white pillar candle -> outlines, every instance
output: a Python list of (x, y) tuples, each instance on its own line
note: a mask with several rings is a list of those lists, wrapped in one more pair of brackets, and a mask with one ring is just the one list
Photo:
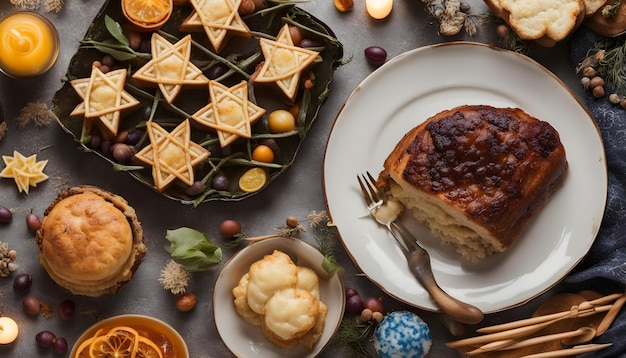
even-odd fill
[(12, 319), (8, 317), (0, 317), (0, 344), (9, 344), (16, 340), (18, 333), (18, 327), (16, 322)]
[(388, 16), (392, 10), (393, 4), (393, 0), (366, 0), (366, 9), (368, 13), (372, 18), (377, 19), (382, 19)]

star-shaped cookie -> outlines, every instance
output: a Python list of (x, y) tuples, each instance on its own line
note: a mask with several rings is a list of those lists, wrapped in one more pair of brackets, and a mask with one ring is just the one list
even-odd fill
[(228, 34), (232, 33), (245, 36), (249, 36), (252, 33), (240, 16), (238, 10), (242, 0), (189, 0), (194, 9), (190, 15), (181, 25), (181, 30), (193, 30), (197, 28), (202, 28), (206, 33), (211, 43), (215, 50), (219, 50), (222, 46)]
[(206, 149), (197, 144), (190, 139), (191, 131), (189, 120), (185, 120), (172, 131), (169, 133), (158, 124), (151, 121), (146, 121), (146, 126), (150, 142), (151, 143), (134, 155), (136, 159), (144, 164), (153, 166), (152, 173), (155, 186), (159, 191), (163, 191), (177, 179), (190, 186), (194, 181), (194, 167), (209, 157), (210, 152)]
[(238, 84), (229, 88), (216, 81), (209, 81), (210, 101), (208, 105), (202, 108), (192, 115), (192, 120), (204, 127), (215, 129), (217, 132), (221, 147), (225, 147), (240, 137), (250, 138), (252, 134), (251, 126), (265, 114), (265, 110), (248, 100), (248, 82), (242, 81)]
[(295, 97), (299, 84), (302, 71), (308, 67), (316, 58), (319, 54), (315, 51), (308, 50), (294, 45), (286, 23), (281, 29), (277, 36), (275, 41), (263, 38), (260, 39), (260, 44), (265, 60), (258, 74), (254, 80), (256, 82), (275, 82), (278, 86), (289, 99), (293, 101)]
[(111, 136), (117, 135), (122, 111), (136, 107), (140, 102), (123, 89), (127, 75), (127, 69), (120, 69), (104, 73), (97, 66), (92, 66), (91, 74), (89, 78), (78, 79), (70, 81), (72, 86), (83, 101), (70, 113), (70, 116), (82, 115), (88, 119), (97, 119), (102, 128)]
[(35, 153), (27, 158), (17, 151), (13, 151), (13, 157), (4, 155), (1, 157), (7, 166), (0, 172), (0, 178), (13, 178), (18, 188), (19, 192), (24, 192), (28, 195), (30, 186), (35, 187), (40, 183), (48, 179), (48, 175), (43, 173), (44, 168), (49, 160), (37, 161)]
[(168, 103), (172, 103), (181, 90), (184, 85), (204, 85), (208, 83), (208, 78), (204, 76), (201, 70), (190, 61), (191, 49), (191, 35), (186, 36), (174, 44), (171, 43), (157, 33), (153, 33), (151, 40), (151, 49), (152, 59), (147, 63), (136, 71), (132, 76), (135, 79), (158, 84), (161, 92)]

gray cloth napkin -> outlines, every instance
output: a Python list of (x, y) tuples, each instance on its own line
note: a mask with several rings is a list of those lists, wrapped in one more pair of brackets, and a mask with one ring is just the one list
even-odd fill
[[(569, 291), (591, 289), (605, 294), (623, 291), (626, 285), (626, 110), (611, 104), (606, 98), (596, 99), (589, 93), (583, 102), (597, 123), (603, 139), (608, 167), (608, 195), (605, 213), (598, 235), (587, 256), (560, 285)], [(581, 357), (626, 357), (626, 307), (608, 331), (596, 339), (596, 343), (613, 343), (612, 347), (591, 354), (581, 355)], [(573, 64), (578, 64), (587, 55), (588, 51), (601, 37), (583, 26), (573, 34), (570, 44), (571, 57)], [(607, 95), (612, 91), (607, 87)]]

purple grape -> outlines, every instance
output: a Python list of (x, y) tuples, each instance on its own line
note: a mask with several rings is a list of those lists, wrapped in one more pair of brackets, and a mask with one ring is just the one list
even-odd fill
[(66, 353), (68, 349), (68, 343), (65, 338), (61, 337), (57, 337), (52, 346), (55, 353), (62, 354)]
[(351, 296), (347, 299), (345, 309), (348, 313), (355, 314), (361, 314), (364, 308), (362, 299), (359, 294)]
[(72, 299), (67, 299), (62, 302), (59, 306), (58, 311), (59, 317), (63, 320), (69, 320), (74, 316), (75, 312), (75, 303)]
[(23, 273), (22, 274), (18, 274), (14, 279), (13, 286), (14, 291), (21, 294), (27, 293), (30, 288), (32, 283), (32, 278), (29, 274)]
[(39, 346), (44, 347), (50, 347), (55, 343), (56, 339), (56, 338), (55, 334), (50, 331), (42, 331), (36, 334), (36, 341)]
[(12, 212), (7, 208), (3, 206), (0, 206), (0, 223), (9, 223), (12, 219)]
[(364, 50), (364, 54), (368, 62), (374, 65), (381, 65), (386, 61), (387, 57), (387, 53), (382, 47), (376, 46), (370, 46)]

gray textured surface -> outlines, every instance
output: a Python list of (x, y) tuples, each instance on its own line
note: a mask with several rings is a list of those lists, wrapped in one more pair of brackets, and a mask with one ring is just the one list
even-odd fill
[[(56, 24), (61, 36), (62, 50), (55, 67), (42, 77), (25, 80), (14, 80), (0, 74), (0, 94), (9, 128), (7, 136), (0, 144), (0, 154), (9, 155), (16, 149), (25, 155), (37, 154), (39, 160), (49, 159), (45, 171), (51, 179), (30, 191), (30, 195), (19, 194), (12, 180), (0, 179), (0, 204), (15, 210), (11, 225), (0, 225), (0, 240), (6, 241), (19, 252), (20, 272), (33, 274), (34, 282), (31, 293), (43, 301), (56, 304), (72, 296), (53, 284), (38, 263), (33, 236), (26, 228), (24, 217), (31, 210), (40, 215), (62, 188), (70, 185), (93, 184), (124, 196), (137, 211), (146, 233), (149, 252), (135, 278), (119, 295), (94, 298), (75, 297), (78, 314), (71, 322), (63, 322), (56, 318), (30, 317), (23, 313), (21, 305), (22, 296), (15, 294), (11, 288), (12, 278), (0, 280), (0, 313), (17, 319), (21, 332), (19, 340), (10, 346), (0, 347), (0, 357), (54, 357), (51, 351), (37, 348), (34, 337), (40, 330), (51, 330), (64, 337), (72, 344), (81, 331), (93, 323), (92, 317), (83, 313), (93, 310), (106, 315), (129, 313), (147, 314), (163, 319), (178, 329), (188, 343), (192, 357), (220, 357), (230, 355), (220, 340), (213, 321), (211, 293), (218, 271), (196, 274), (191, 288), (198, 296), (198, 305), (192, 313), (178, 313), (174, 307), (174, 297), (160, 287), (157, 278), (169, 255), (163, 248), (167, 243), (164, 237), (166, 230), (184, 226), (193, 227), (217, 238), (219, 222), (228, 218), (239, 219), (249, 236), (272, 233), (289, 214), (304, 219), (311, 210), (325, 210), (321, 172), (325, 144), (335, 118), (347, 96), (373, 69), (364, 59), (363, 50), (370, 45), (383, 46), (391, 57), (423, 45), (462, 39), (486, 42), (494, 41), (492, 28), (487, 25), (481, 26), (477, 36), (441, 37), (425, 12), (422, 3), (416, 0), (396, 0), (391, 16), (380, 22), (367, 17), (363, 1), (357, 1), (352, 12), (338, 13), (330, 0), (313, 0), (300, 6), (329, 25), (344, 45), (346, 64), (337, 70), (330, 95), (293, 166), (268, 189), (248, 200), (228, 203), (211, 202), (194, 209), (158, 196), (123, 173), (113, 172), (108, 164), (94, 155), (78, 151), (71, 139), (57, 124), (42, 128), (18, 128), (14, 119), (25, 104), (35, 100), (49, 101), (61, 84), (60, 80), (88, 25), (102, 4), (104, 0), (66, 0), (65, 9), (58, 14), (44, 14)], [(567, 44), (550, 49), (533, 49), (532, 57), (553, 71), (576, 92), (580, 91), (568, 53)], [(405, 308), (386, 295), (360, 274), (338, 242), (334, 249), (345, 270), (346, 287), (356, 287), (363, 296), (381, 296), (387, 310)], [(443, 329), (436, 314), (415, 310), (428, 322), (432, 329), (435, 341), (431, 357), (456, 357), (456, 352), (445, 347), (443, 343), (453, 338)], [(526, 306), (486, 317), (488, 322), (498, 322), (529, 313), (541, 300), (534, 300)], [(335, 347), (329, 347), (323, 354), (328, 357), (345, 356)], [(0, 16), (14, 10), (7, 0), (0, 3)], [(481, 1), (470, 1), (476, 14), (487, 10)], [(230, 257), (234, 251), (225, 251), (225, 258)], [(307, 242), (313, 239), (308, 235), (304, 235)]]

